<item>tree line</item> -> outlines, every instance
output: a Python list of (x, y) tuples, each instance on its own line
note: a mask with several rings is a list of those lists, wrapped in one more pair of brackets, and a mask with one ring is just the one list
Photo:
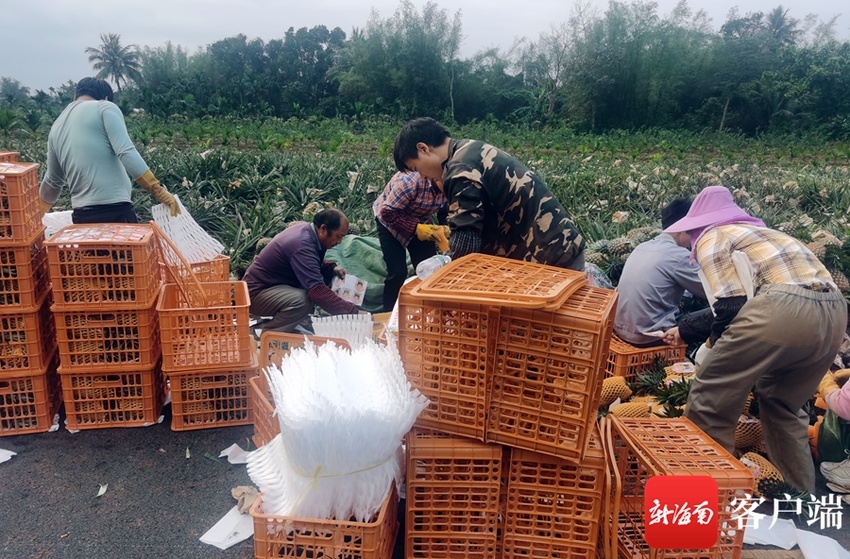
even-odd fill
[[(463, 37), (461, 11), (452, 14), (431, 1), (418, 10), (410, 0), (402, 0), (394, 14), (384, 19), (374, 11), (363, 29), (291, 28), (279, 39), (265, 41), (240, 35), (219, 40), (193, 54), (171, 42), (159, 47), (122, 46), (118, 34), (101, 35), (102, 45), (85, 49), (98, 74), (111, 80), (120, 91), (117, 101), (125, 112), (137, 107), (152, 115), (219, 116), (301, 118), (310, 116), (359, 120), (384, 114), (400, 119), (428, 115), (450, 123), (496, 120), (596, 132), (654, 127), (725, 130), (754, 135), (768, 132), (813, 131), (830, 138), (850, 139), (850, 41), (836, 39), (837, 16), (826, 22), (812, 14), (799, 21), (780, 5), (769, 13), (731, 11), (717, 32), (703, 10), (694, 11), (682, 0), (669, 15), (660, 16), (656, 2), (611, 0), (604, 12), (581, 0), (577, 0), (567, 21), (554, 25), (535, 40), (519, 39), (507, 50), (492, 48), (464, 58), (459, 55)], [(35, 130), (50, 121), (73, 96), (73, 82), (32, 93), (11, 76), (0, 79), (0, 134), (10, 126)]]

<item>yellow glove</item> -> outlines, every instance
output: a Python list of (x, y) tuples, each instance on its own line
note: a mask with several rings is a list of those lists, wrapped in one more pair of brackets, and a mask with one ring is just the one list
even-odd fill
[(48, 203), (43, 200), (40, 199), (40, 206), (42, 214), (43, 215), (50, 211), (53, 206), (53, 204)]
[(159, 202), (170, 206), (171, 216), (175, 217), (181, 213), (179, 206), (174, 196), (167, 191), (154, 176), (149, 169), (141, 176), (135, 179), (135, 180)]
[(825, 397), (829, 393), (835, 390), (839, 390), (840, 388), (831, 372), (827, 372), (820, 383), (817, 390), (821, 397)]
[(426, 241), (430, 240), (436, 242), (442, 251), (447, 251), (449, 247), (445, 234), (441, 226), (422, 224), (418, 224), (416, 230), (416, 236), (421, 241)]
[(445, 237), (448, 239), (450, 235), (450, 226), (446, 225), (442, 225), (444, 226), (440, 226), (443, 231)]

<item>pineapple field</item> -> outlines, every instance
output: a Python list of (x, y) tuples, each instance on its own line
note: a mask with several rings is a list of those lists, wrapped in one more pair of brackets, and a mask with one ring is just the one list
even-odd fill
[[(658, 232), (661, 206), (676, 196), (694, 195), (707, 185), (724, 184), (733, 192), (739, 205), (772, 226), (803, 240), (824, 261), (844, 290), (850, 289), (850, 227), (847, 216), (850, 203), (850, 145), (812, 137), (766, 135), (754, 138), (737, 134), (656, 130), (588, 135), (565, 129), (482, 121), (465, 126), (448, 126), (453, 136), (484, 140), (518, 157), (537, 173), (570, 211), (588, 243), (586, 259), (600, 266), (615, 280), (632, 249)], [(306, 119), (189, 119), (176, 115), (166, 120), (136, 114), (126, 117), (131, 137), (156, 176), (183, 201), (196, 220), (227, 247), (234, 273), (239, 276), (252, 260), (258, 240), (273, 236), (292, 221), (307, 220), (321, 208), (336, 207), (347, 213), (353, 234), (375, 235), (371, 205), (395, 171), (392, 159), (393, 139), (403, 122), (394, 119), (350, 120), (310, 117)], [(0, 137), (0, 149), (21, 152), (21, 159), (45, 164), (46, 134), (26, 134)], [(137, 213), (147, 219), (152, 199), (139, 187), (134, 190)], [(67, 197), (63, 195), (55, 209), (69, 208)]]

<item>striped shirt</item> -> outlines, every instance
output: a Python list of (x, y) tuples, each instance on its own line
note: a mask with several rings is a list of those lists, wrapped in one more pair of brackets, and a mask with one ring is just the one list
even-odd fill
[(423, 178), (416, 172), (408, 173), (399, 172), (393, 176), (373, 205), (374, 214), (377, 220), (388, 229), (395, 238), (406, 248), (415, 233), (416, 225), (420, 223), (424, 224), (431, 223), (433, 215), (443, 208), (447, 206), (447, 199), (431, 180)]
[(830, 274), (810, 250), (797, 240), (776, 230), (745, 224), (727, 224), (709, 229), (698, 242), (696, 249), (696, 257), (707, 279), (715, 298), (719, 299), (746, 295), (731, 257), (733, 251), (741, 251), (748, 257), (754, 269), (753, 282), (754, 292), (766, 284), (788, 284), (819, 291), (837, 289)]

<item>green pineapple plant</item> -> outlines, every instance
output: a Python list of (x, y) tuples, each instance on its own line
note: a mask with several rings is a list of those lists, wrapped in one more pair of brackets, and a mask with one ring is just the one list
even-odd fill
[(662, 384), (667, 374), (665, 370), (667, 363), (666, 359), (657, 356), (653, 359), (652, 363), (637, 375), (635, 382), (629, 385), (635, 396), (656, 396), (658, 390)]

